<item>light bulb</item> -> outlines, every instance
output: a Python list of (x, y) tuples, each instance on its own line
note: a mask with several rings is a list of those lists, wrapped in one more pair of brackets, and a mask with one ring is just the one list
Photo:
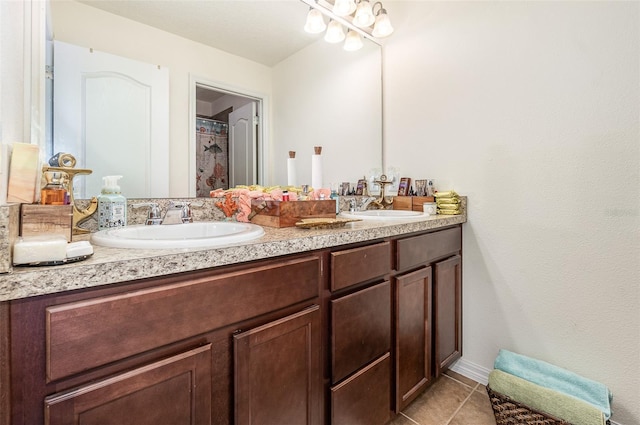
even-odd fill
[(353, 24), (361, 28), (365, 28), (371, 26), (375, 21), (375, 17), (373, 13), (371, 5), (368, 0), (361, 0), (357, 7), (355, 16), (353, 20)]
[(392, 26), (389, 18), (386, 12), (387, 11), (383, 9), (378, 12), (372, 34), (373, 36), (378, 38), (385, 37), (389, 36), (394, 30)]
[(338, 16), (347, 16), (353, 13), (356, 9), (356, 5), (355, 0), (336, 0), (332, 9), (333, 13)]
[(330, 43), (337, 43), (343, 41), (345, 38), (345, 34), (343, 30), (342, 26), (338, 21), (331, 20), (329, 24), (325, 35), (324, 40)]
[(347, 51), (354, 51), (362, 48), (363, 44), (362, 39), (359, 33), (353, 30), (349, 30), (346, 36), (345, 43), (343, 48)]
[(322, 13), (319, 10), (311, 8), (308, 13), (306, 23), (304, 29), (306, 32), (314, 34), (323, 32), (326, 28), (326, 25), (324, 21)]

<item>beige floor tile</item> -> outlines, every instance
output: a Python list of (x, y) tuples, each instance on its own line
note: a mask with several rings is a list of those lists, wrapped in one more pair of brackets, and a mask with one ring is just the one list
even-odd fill
[(460, 374), (450, 370), (446, 370), (445, 373), (446, 375), (451, 377), (473, 388), (478, 384), (477, 382)]
[(403, 413), (414, 421), (421, 425), (444, 425), (473, 390), (473, 389), (450, 378), (443, 376), (423, 394), (414, 401), (411, 405), (407, 407)]
[(398, 414), (396, 418), (387, 424), (388, 425), (416, 425), (416, 422), (413, 421), (409, 419), (401, 414)]
[(474, 391), (455, 416), (449, 423), (449, 425), (495, 425), (496, 423), (489, 398), (486, 392), (484, 393), (478, 391)]

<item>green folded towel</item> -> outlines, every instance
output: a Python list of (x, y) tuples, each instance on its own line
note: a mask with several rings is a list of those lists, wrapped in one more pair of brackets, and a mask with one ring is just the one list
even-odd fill
[(438, 209), (437, 212), (437, 214), (448, 215), (454, 215), (461, 214), (461, 211), (458, 209), (454, 210), (450, 210)]
[(460, 204), (461, 202), (460, 198), (436, 198), (436, 202), (438, 205), (443, 204)]
[(453, 190), (450, 191), (442, 192), (437, 192), (433, 195), (437, 198), (456, 198), (460, 196)]
[(604, 385), (595, 381), (585, 378), (567, 370), (543, 361), (501, 349), (493, 364), (495, 368), (519, 377), (536, 384), (580, 399), (592, 405), (602, 411), (607, 421), (611, 416), (610, 404), (612, 400), (612, 395), (608, 388)]
[(446, 203), (438, 203), (437, 206), (437, 208), (450, 210), (455, 210), (460, 208), (460, 205), (458, 204)]
[(526, 380), (499, 370), (495, 369), (489, 374), (489, 387), (494, 391), (505, 395), (513, 400), (538, 411), (546, 413), (575, 425), (604, 425), (606, 420), (602, 411), (588, 403), (577, 398), (530, 382)]

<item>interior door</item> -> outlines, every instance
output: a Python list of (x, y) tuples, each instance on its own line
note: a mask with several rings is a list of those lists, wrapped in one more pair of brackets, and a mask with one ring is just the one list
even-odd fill
[(167, 197), (169, 185), (169, 80), (168, 69), (70, 44), (56, 41), (54, 45), (53, 152), (67, 152), (75, 156), (78, 161), (76, 168), (87, 168), (93, 171), (91, 175), (74, 180), (75, 197), (88, 198), (99, 194), (102, 186), (102, 177), (108, 175), (123, 175), (119, 183), (123, 194), (128, 197)]
[(256, 150), (257, 129), (256, 102), (251, 102), (236, 109), (229, 114), (229, 187), (234, 187), (238, 185), (251, 185), (257, 183), (257, 148)]

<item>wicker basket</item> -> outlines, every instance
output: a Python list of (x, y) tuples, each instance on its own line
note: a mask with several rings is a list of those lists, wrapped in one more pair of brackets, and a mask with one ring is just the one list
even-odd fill
[(517, 402), (502, 394), (492, 391), (487, 385), (487, 391), (490, 399), (497, 425), (519, 425), (523, 424), (530, 425), (571, 425), (570, 423), (547, 414), (532, 409), (527, 406)]

